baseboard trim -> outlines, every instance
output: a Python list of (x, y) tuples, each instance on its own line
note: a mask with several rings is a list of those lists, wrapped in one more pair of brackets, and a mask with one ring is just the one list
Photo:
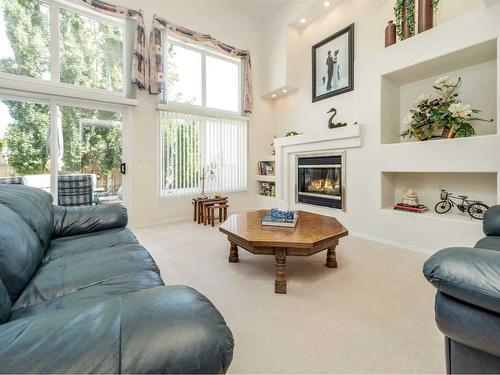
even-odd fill
[[(190, 216), (172, 218), (158, 221), (150, 222), (139, 224), (133, 224), (129, 225), (130, 230), (131, 229), (138, 229), (153, 226), (157, 226), (170, 224), (193, 220), (193, 215), (188, 215)], [(229, 215), (241, 212), (255, 210), (251, 208), (247, 208), (245, 209), (237, 209), (227, 214)]]
[(435, 253), (435, 250), (425, 248), (401, 242), (388, 239), (365, 233), (353, 231), (349, 230), (349, 235), (381, 243), (392, 246), (398, 247), (403, 249), (412, 251), (427, 255), (431, 255)]

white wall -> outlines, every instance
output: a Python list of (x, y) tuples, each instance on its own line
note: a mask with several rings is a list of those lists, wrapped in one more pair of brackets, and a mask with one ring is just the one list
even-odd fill
[[(393, 19), (393, 0), (351, 0), (344, 1), (300, 32), (290, 36), (294, 42), (287, 45), (294, 51), (287, 51), (288, 56), (296, 56), (288, 61), (288, 71), (293, 71), (300, 91), (275, 100), (272, 110), (272, 122), (276, 127), (276, 135), (283, 136), (286, 131), (315, 132), (327, 129), (327, 111), (334, 106), (339, 111), (336, 120), (351, 123), (357, 120), (362, 126), (363, 148), (349, 151), (347, 171), (347, 209), (345, 213), (332, 210), (331, 214), (338, 217), (352, 233), (357, 233), (371, 238), (380, 239), (430, 252), (446, 246), (460, 245), (471, 246), (482, 234), (480, 226), (465, 223), (427, 221), (421, 217), (402, 220), (390, 210), (381, 210), (381, 172), (389, 162), (380, 156), (384, 146), (380, 145), (380, 68), (374, 60), (384, 48), (384, 29), (389, 19)], [(311, 46), (353, 22), (355, 23), (355, 90), (351, 92), (315, 103), (311, 103)], [(443, 1), (438, 14), (437, 25), (441, 25), (450, 20), (484, 6), (498, 1), (465, 0)], [(425, 165), (439, 165), (441, 157), (445, 159), (444, 165), (451, 165), (446, 156), (438, 153), (424, 153), (425, 163), (420, 167), (417, 163), (410, 170), (425, 171)], [(422, 55), (432, 55), (431, 46), (413, 41), (415, 49), (422, 51)], [(475, 151), (454, 145), (453, 159), (462, 152)], [(399, 149), (393, 158), (407, 158), (406, 154)], [(392, 154), (386, 146), (383, 154), (385, 158)], [(440, 42), (445, 46), (448, 41), (444, 37)], [(408, 152), (422, 152), (412, 147)], [(483, 171), (491, 170), (489, 163)], [(282, 24), (286, 29), (286, 20), (282, 20)], [(414, 153), (410, 159), (418, 160)], [(498, 159), (498, 155), (492, 155), (493, 160)], [(455, 35), (446, 35), (452, 40)], [(481, 166), (475, 166), (471, 171)]]
[[(130, 220), (132, 226), (142, 226), (192, 218), (192, 206), (189, 198), (168, 199), (158, 197), (158, 175), (159, 171), (158, 144), (158, 127), (155, 109), (158, 98), (141, 91), (138, 95), (139, 105), (129, 110), (129, 124), (127, 144), (130, 150), (127, 160), (129, 167), (128, 172), (131, 183)], [(259, 77), (263, 62), (260, 53), (259, 18), (251, 14), (252, 9), (232, 1), (180, 0), (164, 0), (160, 1), (148, 0), (113, 0), (117, 4), (143, 10), (145, 14), (146, 28), (149, 35), (153, 15), (157, 14), (173, 22), (200, 32), (208, 33), (229, 44), (252, 51), (253, 75)], [(268, 127), (264, 126), (263, 113), (269, 112), (270, 103), (262, 100), (256, 94), (254, 110), (249, 127), (249, 178), (248, 193), (230, 194), (230, 211), (254, 207), (256, 184), (253, 178), (258, 155), (269, 153), (269, 144), (273, 134)], [(257, 94), (260, 90), (260, 79), (254, 79), (254, 89)]]

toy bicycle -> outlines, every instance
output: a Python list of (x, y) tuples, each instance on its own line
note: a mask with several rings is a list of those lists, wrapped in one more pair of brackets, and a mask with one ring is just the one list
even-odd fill
[(440, 195), (441, 201), (437, 203), (435, 207), (435, 211), (439, 214), (444, 214), (448, 212), (452, 207), (455, 207), (462, 212), (467, 212), (473, 218), (479, 220), (484, 220), (484, 214), (490, 207), (480, 201), (468, 200), (468, 196), (462, 195), (458, 195), (458, 197), (453, 196), (452, 193), (448, 192), (443, 188), (441, 188), (441, 193)]

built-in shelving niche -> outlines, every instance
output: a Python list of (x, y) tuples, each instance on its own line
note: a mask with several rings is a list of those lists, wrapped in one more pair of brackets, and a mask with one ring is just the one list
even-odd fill
[[(454, 208), (447, 214), (438, 214), (434, 212), (434, 206), (440, 199), (440, 186), (444, 187), (455, 196), (462, 195), (468, 195), (470, 199), (476, 200), (480, 200), (490, 206), (497, 204), (498, 200), (497, 172), (381, 172), (381, 187), (382, 191), (381, 204), (381, 208), (385, 210), (389, 210), (397, 215), (420, 216), (424, 218), (433, 217), (446, 220), (458, 220), (469, 221), (472, 223), (481, 223), (475, 220), (471, 220), (470, 216), (466, 213), (462, 213)], [(424, 204), (430, 209), (428, 213), (419, 214), (397, 211), (392, 209), (396, 202), (400, 202), (402, 197), (408, 189), (416, 191), (419, 198), (419, 203)]]
[(494, 123), (473, 122), (478, 136), (486, 136), (498, 133), (498, 108), (497, 97), (499, 68), (497, 54), (497, 39), (479, 44), (383, 75), (381, 85), (381, 144), (389, 144), (410, 142), (414, 140), (404, 139), (400, 136), (404, 129), (402, 120), (408, 112), (417, 97), (421, 94), (434, 92), (432, 85), (439, 77), (449, 76), (452, 80), (462, 76), (463, 82), (460, 92), (460, 97), (464, 103), (471, 104), (473, 108), (482, 110), (481, 117), (494, 119)]

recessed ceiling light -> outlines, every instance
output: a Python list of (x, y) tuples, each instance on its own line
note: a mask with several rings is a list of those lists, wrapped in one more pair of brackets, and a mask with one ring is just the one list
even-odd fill
[(282, 90), (283, 93), (287, 93), (287, 90), (285, 89)]
[(329, 1), (325, 1), (323, 4), (325, 8), (326, 7), (330, 6), (330, 2)]
[(272, 98), (275, 98), (276, 96), (276, 94), (272, 94)]
[(300, 23), (302, 24), (306, 23), (306, 19), (305, 18), (301, 18), (303, 19), (300, 19)]

